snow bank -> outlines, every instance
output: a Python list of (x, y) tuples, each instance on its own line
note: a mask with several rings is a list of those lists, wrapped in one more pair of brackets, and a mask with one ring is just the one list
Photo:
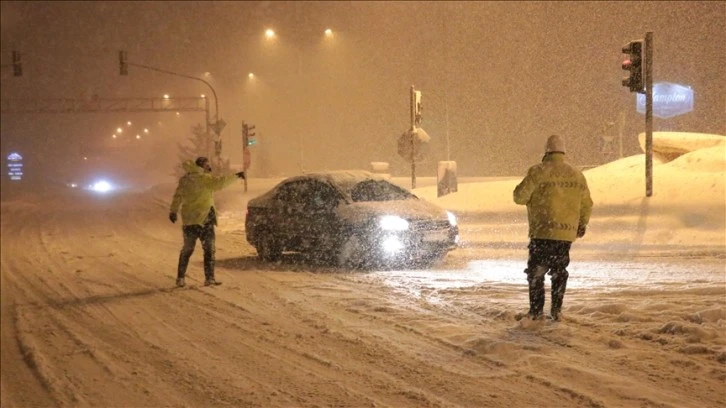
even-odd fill
[[(684, 245), (705, 245), (726, 248), (726, 140), (723, 136), (686, 133), (658, 132), (653, 143), (664, 154), (654, 157), (653, 170), (653, 196), (645, 197), (645, 154), (627, 157), (584, 172), (595, 202), (589, 231), (583, 241), (593, 243), (638, 243)], [(495, 220), (508, 222), (512, 225), (526, 221), (526, 209), (513, 203), (512, 192), (521, 179), (479, 183), (459, 183), (459, 192), (436, 198), (436, 187), (416, 188), (416, 194), (457, 214), (462, 222), (488, 223)]]

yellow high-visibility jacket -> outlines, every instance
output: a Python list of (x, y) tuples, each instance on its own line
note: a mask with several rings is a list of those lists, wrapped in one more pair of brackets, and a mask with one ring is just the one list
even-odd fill
[(183, 168), (188, 173), (181, 177), (174, 194), (170, 209), (170, 213), (177, 213), (181, 206), (181, 215), (183, 225), (203, 225), (210, 211), (214, 206), (214, 200), (213, 193), (230, 185), (239, 178), (235, 175), (215, 176), (207, 173), (193, 161), (190, 160), (183, 163)]
[(563, 153), (556, 152), (546, 154), (541, 163), (531, 167), (526, 176), (514, 189), (513, 198), (516, 204), (527, 206), (529, 226), (529, 238), (536, 239), (547, 239), (573, 242), (576, 238), (578, 226), (587, 226), (591, 215), (593, 203), (586, 180), (582, 172), (565, 161)]

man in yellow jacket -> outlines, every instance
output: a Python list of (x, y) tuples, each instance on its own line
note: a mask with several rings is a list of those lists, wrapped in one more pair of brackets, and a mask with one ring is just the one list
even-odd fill
[(236, 180), (245, 178), (245, 172), (240, 172), (225, 176), (213, 176), (209, 160), (205, 157), (200, 157), (193, 161), (186, 161), (182, 165), (186, 173), (179, 181), (170, 207), (169, 218), (172, 223), (177, 222), (177, 213), (181, 207), (182, 224), (184, 243), (179, 258), (176, 286), (181, 287), (185, 286), (185, 274), (191, 256), (195, 248), (197, 239), (201, 241), (204, 252), (204, 262), (205, 286), (222, 284), (215, 280), (214, 272), (215, 252), (215, 233), (214, 228), (217, 223), (213, 194), (217, 191), (229, 186)]
[(545, 299), (544, 278), (548, 272), (551, 276), (551, 319), (558, 320), (562, 305), (569, 273), (566, 269), (570, 262), (569, 253), (572, 242), (584, 236), (590, 217), (593, 204), (587, 182), (582, 172), (565, 161), (565, 144), (563, 139), (555, 134), (548, 138), (545, 147), (545, 154), (541, 163), (531, 167), (526, 176), (516, 187), (513, 193), (514, 203), (527, 206), (530, 239), (528, 264), (525, 270), (529, 284), (529, 292), (530, 306), (528, 316), (535, 321), (542, 318)]

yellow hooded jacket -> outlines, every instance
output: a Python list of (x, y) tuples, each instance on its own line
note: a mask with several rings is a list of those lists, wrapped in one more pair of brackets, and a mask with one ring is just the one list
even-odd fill
[(576, 239), (578, 226), (588, 226), (593, 204), (587, 182), (581, 171), (566, 162), (563, 153), (557, 152), (546, 154), (541, 163), (530, 168), (527, 175), (514, 190), (513, 197), (516, 204), (527, 206), (529, 226), (529, 237), (533, 239), (545, 239), (567, 241), (572, 242)]
[(214, 200), (213, 193), (230, 185), (239, 178), (235, 174), (224, 176), (214, 176), (205, 172), (201, 167), (197, 166), (192, 159), (183, 163), (182, 166), (187, 173), (180, 179), (172, 200), (170, 208), (170, 213), (177, 213), (181, 206), (181, 215), (183, 225), (203, 225), (209, 213), (210, 208), (214, 207)]

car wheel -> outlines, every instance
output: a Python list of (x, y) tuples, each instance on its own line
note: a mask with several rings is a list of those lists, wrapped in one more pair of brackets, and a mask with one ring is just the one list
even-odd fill
[(256, 248), (259, 258), (264, 261), (275, 261), (279, 260), (282, 254), (282, 248), (280, 244), (275, 240), (273, 236), (269, 235), (265, 235), (265, 236), (261, 238)]
[(360, 268), (363, 264), (365, 253), (363, 241), (358, 234), (353, 234), (343, 241), (343, 242), (338, 249), (337, 258), (337, 263), (339, 267), (350, 269)]
[(448, 252), (447, 250), (438, 250), (431, 253), (426, 257), (426, 261), (427, 267), (430, 267), (442, 261), (446, 256)]

